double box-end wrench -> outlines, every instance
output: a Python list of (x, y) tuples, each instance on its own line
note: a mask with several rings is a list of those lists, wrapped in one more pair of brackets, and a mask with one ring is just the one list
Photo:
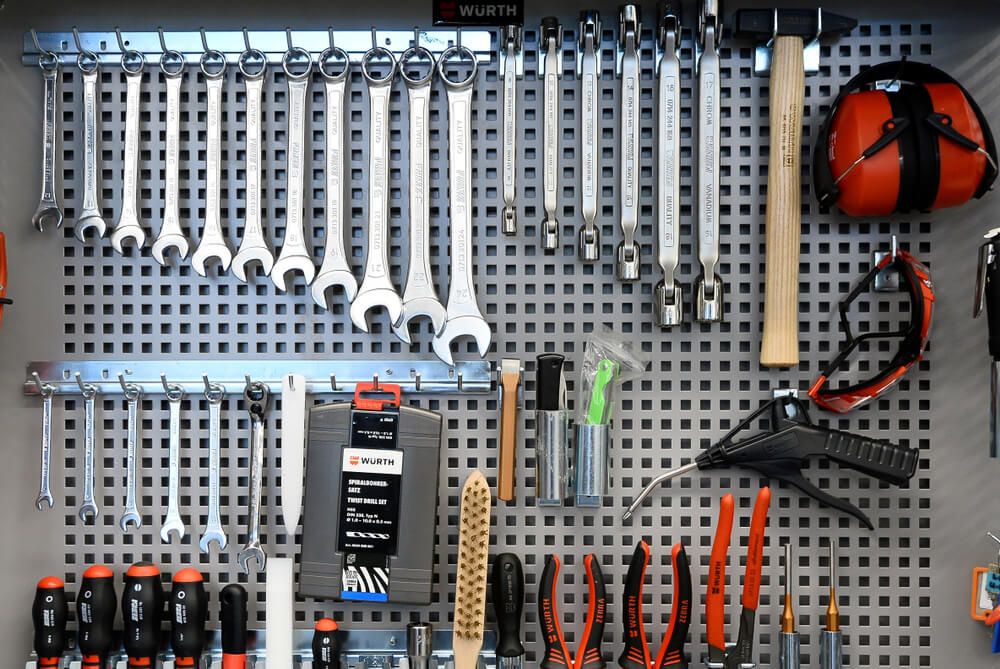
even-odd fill
[(97, 387), (91, 384), (81, 384), (81, 391), (84, 401), (84, 486), (83, 499), (78, 511), (79, 518), (85, 522), (90, 518), (96, 519), (99, 514), (99, 508), (96, 502), (95, 493), (95, 451), (96, 447), (95, 430), (95, 416)]
[(540, 60), (540, 67), (543, 80), (543, 196), (544, 217), (541, 226), (541, 244), (545, 254), (553, 254), (559, 246), (560, 232), (557, 218), (558, 200), (559, 154), (559, 116), (560, 112), (559, 97), (559, 78), (561, 67), (563, 32), (561, 25), (556, 17), (544, 17), (541, 24), (539, 50), (545, 53)]
[[(362, 58), (361, 71), (368, 85), (370, 106), (369, 153), (369, 167), (368, 244), (365, 271), (359, 291), (351, 305), (350, 316), (355, 327), (364, 332), (369, 332), (366, 314), (372, 308), (383, 307), (387, 312), (391, 323), (398, 323), (402, 312), (402, 301), (391, 280), (389, 261), (389, 183), (389, 110), (392, 85), (398, 68), (396, 60), (386, 48), (373, 46)], [(389, 72), (379, 78), (371, 69), (377, 60), (386, 63)]]
[[(465, 46), (454, 46), (443, 51), (438, 64), (439, 75), (447, 90), (449, 120), (449, 186), (451, 229), (451, 270), (446, 325), (432, 342), (434, 353), (445, 363), (452, 365), (453, 361), (450, 345), (454, 339), (464, 336), (474, 336), (481, 358), (488, 353), (492, 338), (490, 326), (483, 317), (479, 307), (473, 278), (472, 217), (472, 112), (473, 86), (478, 74), (478, 64), (475, 54)], [(461, 63), (469, 63), (469, 73), (463, 78), (451, 79), (447, 69)]]
[(168, 507), (160, 531), (161, 540), (165, 543), (171, 543), (171, 532), (176, 533), (178, 540), (184, 539), (186, 528), (179, 511), (180, 448), (180, 417), (182, 404), (185, 393), (181, 386), (174, 384), (167, 384), (164, 380), (165, 388), (165, 393), (169, 406), (168, 436), (169, 440), (168, 463)]
[(523, 30), (520, 25), (512, 24), (503, 27), (501, 35), (502, 51), (500, 61), (500, 72), (502, 79), (502, 107), (503, 111), (502, 126), (502, 177), (504, 206), (502, 214), (502, 232), (507, 235), (517, 235), (516, 194), (516, 173), (517, 93), (516, 80), (523, 75)]
[(55, 179), (57, 81), (59, 69), (59, 62), (55, 53), (43, 51), (39, 56), (38, 63), (43, 76), (43, 99), (44, 109), (43, 122), (42, 177), (41, 194), (38, 206), (32, 218), (32, 225), (41, 232), (48, 223), (60, 228), (63, 222), (63, 215), (56, 194)]
[(159, 264), (166, 265), (166, 250), (175, 249), (180, 260), (186, 258), (189, 251), (189, 243), (181, 228), (179, 208), (180, 124), (180, 99), (185, 63), (183, 55), (176, 51), (168, 50), (161, 55), (160, 68), (166, 81), (165, 152), (165, 188), (163, 218), (159, 232), (152, 246), (152, 255)]
[[(344, 147), (345, 93), (347, 80), (350, 73), (350, 57), (344, 50), (337, 47), (330, 47), (320, 55), (317, 66), (324, 80), (326, 107), (326, 222), (324, 255), (319, 272), (311, 285), (312, 296), (316, 304), (328, 310), (327, 291), (334, 286), (341, 286), (348, 303), (352, 302), (357, 294), (358, 286), (350, 265), (345, 246), (345, 212)], [(339, 69), (330, 70), (336, 63), (340, 63)]]
[(140, 248), (145, 244), (146, 234), (138, 218), (139, 138), (141, 83), (145, 67), (145, 57), (137, 51), (128, 50), (121, 56), (121, 65), (125, 74), (126, 86), (125, 138), (122, 201), (119, 218), (111, 237), (111, 245), (117, 253), (123, 253), (123, 245), (126, 240), (131, 240)]
[[(434, 55), (424, 47), (416, 46), (405, 51), (400, 59), (400, 75), (408, 89), (410, 142), (409, 259), (407, 277), (402, 299), (402, 311), (398, 322), (393, 324), (393, 331), (399, 339), (408, 344), (412, 343), (408, 326), (413, 318), (426, 317), (431, 320), (434, 334), (438, 334), (445, 325), (447, 314), (437, 295), (430, 263), (429, 138), (431, 87), (435, 71)], [(424, 76), (412, 75), (408, 71), (418, 61), (427, 62), (428, 70)]]
[(641, 20), (639, 7), (635, 5), (623, 5), (619, 17), (619, 50), (618, 67), (621, 80), (621, 167), (620, 184), (621, 226), (624, 240), (619, 243), (617, 251), (617, 275), (620, 281), (639, 281), (641, 268), (640, 247), (634, 238), (638, 227), (639, 207), (639, 147), (640, 131), (639, 106), (640, 84), (639, 44), (641, 37)]
[(697, 63), (698, 95), (698, 131), (696, 157), (698, 163), (697, 190), (697, 228), (699, 261), (703, 270), (695, 285), (695, 318), (700, 322), (718, 322), (724, 318), (724, 285), (716, 270), (720, 256), (719, 227), (719, 196), (720, 178), (719, 173), (720, 151), (720, 63), (718, 49), (722, 34), (721, 17), (718, 0), (702, 0), (699, 21), (699, 34), (695, 44), (699, 53)]
[(264, 236), (262, 221), (261, 192), (262, 95), (264, 78), (267, 68), (266, 56), (257, 49), (250, 49), (241, 53), (237, 64), (244, 80), (246, 99), (245, 103), (246, 195), (244, 228), (242, 240), (232, 263), (232, 272), (240, 281), (247, 282), (247, 266), (255, 262), (260, 264), (262, 275), (270, 275), (274, 262), (273, 253)]
[(50, 490), (51, 436), (53, 399), (55, 387), (50, 384), (42, 383), (36, 379), (42, 399), (42, 422), (40, 464), (40, 479), (39, 492), (35, 504), (38, 511), (42, 510), (46, 504), (50, 509), (55, 504)]
[(205, 218), (199, 243), (191, 259), (192, 266), (200, 276), (206, 277), (206, 262), (213, 258), (218, 260), (223, 272), (229, 269), (232, 258), (231, 248), (223, 233), (221, 221), (221, 166), (222, 94), (226, 71), (226, 60), (223, 54), (215, 50), (208, 50), (200, 58), (200, 67), (205, 79), (207, 104), (206, 115), (206, 179)]
[(600, 130), (599, 123), (599, 90), (601, 25), (599, 13), (595, 10), (588, 10), (581, 13), (580, 22), (577, 67), (581, 88), (581, 187), (582, 211), (584, 222), (578, 233), (578, 250), (580, 259), (587, 262), (596, 262), (600, 255), (600, 231), (595, 224), (598, 206), (598, 193), (599, 157), (598, 146)]
[(206, 387), (204, 395), (208, 403), (209, 415), (209, 499), (206, 526), (199, 543), (201, 553), (209, 554), (210, 543), (215, 542), (220, 550), (225, 550), (228, 544), (228, 538), (222, 527), (220, 511), (220, 467), (221, 433), (221, 405), (225, 395), (225, 388), (219, 384), (209, 383), (206, 378), (205, 383)]
[(658, 260), (664, 276), (656, 285), (654, 291), (654, 313), (657, 325), (663, 328), (679, 325), (683, 317), (682, 288), (675, 275), (680, 261), (680, 132), (678, 121), (680, 117), (681, 91), (680, 49), (682, 34), (679, 3), (663, 3), (660, 7), (657, 47), (660, 53), (658, 64), (658, 144), (657, 165), (658, 191), (657, 216)]
[[(305, 145), (306, 100), (312, 73), (312, 55), (301, 47), (292, 47), (284, 54), (281, 65), (286, 77), (288, 90), (288, 132), (285, 236), (280, 252), (270, 274), (273, 283), (279, 291), (286, 291), (286, 274), (297, 270), (303, 274), (306, 285), (311, 283), (315, 274), (315, 267), (310, 249), (306, 246), (304, 220)], [(304, 66), (298, 70), (294, 67), (294, 63), (304, 59)]]
[(250, 574), (250, 561), (256, 561), (256, 571), (263, 572), (266, 564), (266, 555), (260, 543), (260, 511), (265, 440), (265, 421), (269, 398), (269, 389), (265, 384), (248, 380), (244, 393), (244, 398), (250, 418), (251, 426), (251, 465), (247, 536), (247, 543), (238, 554), (237, 561), (244, 573)]
[(107, 224), (102, 215), (99, 196), (100, 189), (99, 184), (100, 174), (98, 169), (97, 86), (100, 66), (96, 55), (91, 52), (81, 52), (77, 59), (77, 64), (82, 74), (83, 84), (84, 128), (84, 192), (81, 210), (74, 227), (74, 234), (80, 242), (85, 241), (86, 232), (93, 228), (97, 237), (103, 238), (107, 229)]
[(131, 524), (137, 529), (142, 527), (142, 518), (138, 508), (137, 494), (139, 471), (139, 406), (142, 394), (139, 386), (132, 384), (124, 384), (124, 394), (127, 404), (127, 449), (126, 472), (126, 491), (125, 506), (119, 524), (122, 531), (126, 532)]

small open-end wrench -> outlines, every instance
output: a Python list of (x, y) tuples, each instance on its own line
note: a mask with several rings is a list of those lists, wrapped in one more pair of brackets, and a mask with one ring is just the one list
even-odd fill
[(698, 250), (702, 273), (695, 284), (695, 318), (700, 322), (718, 322), (724, 318), (724, 285), (717, 272), (720, 254), (718, 207), (720, 180), (719, 170), (720, 154), (720, 64), (718, 49), (722, 34), (721, 16), (717, 0), (703, 0), (699, 20), (699, 35), (695, 45), (700, 53), (697, 62), (698, 93), (699, 97), (697, 111), (699, 117), (696, 156), (698, 167), (696, 204), (698, 212), (697, 219)]
[(578, 251), (580, 259), (587, 262), (596, 262), (600, 256), (600, 230), (595, 224), (598, 206), (598, 177), (600, 170), (598, 145), (600, 133), (599, 114), (600, 101), (599, 92), (601, 23), (599, 13), (595, 10), (588, 10), (581, 13), (577, 70), (581, 84), (581, 194), (584, 223), (578, 233)]
[[(342, 286), (347, 303), (353, 302), (359, 287), (350, 265), (345, 247), (344, 164), (344, 135), (346, 82), (350, 72), (350, 57), (344, 50), (337, 47), (330, 47), (320, 55), (317, 66), (324, 80), (326, 108), (326, 222), (324, 255), (320, 269), (311, 286), (312, 297), (317, 305), (325, 309), (329, 308), (327, 291), (337, 285)], [(329, 70), (330, 63), (343, 63), (339, 70)]]
[(127, 531), (130, 525), (134, 525), (137, 529), (142, 527), (142, 518), (138, 508), (137, 494), (139, 471), (139, 405), (141, 397), (141, 389), (133, 384), (125, 384), (124, 394), (127, 404), (127, 450), (126, 473), (126, 494), (124, 510), (119, 522), (119, 526), (123, 532)]
[(664, 276), (654, 288), (654, 312), (657, 325), (664, 328), (680, 325), (683, 315), (682, 287), (675, 276), (680, 261), (680, 131), (678, 123), (680, 116), (681, 73), (680, 52), (682, 33), (679, 4), (664, 4), (664, 14), (659, 16), (658, 47), (660, 58), (658, 64), (658, 153), (657, 160), (658, 188), (657, 217), (658, 259)]
[(523, 30), (520, 25), (512, 24), (503, 27), (501, 37), (502, 51), (500, 62), (502, 81), (503, 108), (502, 131), (502, 175), (504, 207), (502, 214), (502, 232), (507, 235), (517, 235), (516, 194), (516, 176), (517, 90), (516, 81), (518, 77), (523, 75)]
[[(489, 352), (492, 336), (490, 326), (483, 317), (478, 304), (473, 275), (472, 218), (472, 125), (471, 113), (474, 83), (478, 73), (478, 64), (475, 54), (465, 46), (454, 46), (444, 51), (438, 62), (439, 75), (447, 90), (449, 121), (449, 179), (451, 251), (450, 281), (446, 325), (433, 340), (432, 346), (435, 353), (441, 360), (452, 366), (453, 360), (450, 345), (454, 339), (464, 336), (474, 336), (481, 358)], [(470, 73), (464, 78), (452, 79), (447, 72), (453, 61), (470, 63)]]
[(84, 487), (83, 498), (77, 514), (84, 523), (89, 518), (96, 519), (100, 511), (96, 502), (95, 491), (95, 451), (96, 447), (95, 430), (95, 415), (97, 387), (91, 384), (82, 384), (81, 389), (84, 400), (85, 419), (84, 424)]
[(179, 202), (180, 129), (180, 96), (185, 64), (183, 55), (176, 51), (168, 50), (161, 55), (160, 68), (166, 80), (165, 167), (165, 193), (163, 218), (159, 232), (152, 246), (152, 255), (159, 264), (166, 265), (166, 251), (171, 248), (176, 250), (179, 259), (185, 259), (189, 251), (189, 242), (183, 231), (180, 223)]
[(221, 433), (221, 406), (225, 393), (224, 388), (217, 384), (209, 383), (206, 378), (205, 397), (208, 403), (209, 417), (209, 501), (206, 526), (199, 543), (199, 548), (202, 553), (208, 554), (212, 542), (216, 543), (220, 551), (225, 550), (228, 544), (228, 538), (222, 527), (220, 511), (220, 467)]
[(270, 275), (274, 262), (273, 254), (263, 232), (261, 198), (261, 152), (262, 96), (264, 78), (267, 68), (266, 56), (257, 49), (249, 49), (241, 54), (238, 61), (238, 66), (244, 80), (246, 96), (246, 115), (245, 119), (246, 133), (246, 198), (244, 227), (242, 240), (232, 263), (232, 272), (240, 281), (247, 282), (247, 266), (254, 262), (259, 263), (263, 275)]
[(146, 234), (138, 218), (139, 141), (141, 83), (145, 66), (145, 57), (140, 53), (131, 49), (122, 54), (121, 63), (126, 79), (126, 102), (124, 159), (122, 201), (119, 218), (111, 235), (111, 244), (116, 252), (122, 253), (125, 240), (132, 240), (139, 249), (145, 244)]
[(266, 554), (261, 545), (260, 538), (260, 509), (262, 488), (263, 463), (265, 443), (265, 421), (269, 398), (269, 389), (264, 383), (248, 381), (244, 395), (251, 422), (251, 469), (247, 535), (247, 543), (237, 555), (237, 561), (244, 573), (250, 574), (250, 561), (256, 561), (256, 571), (263, 572), (266, 564)]
[(40, 479), (39, 492), (35, 504), (38, 511), (42, 510), (47, 503), (47, 508), (52, 508), (54, 504), (50, 489), (51, 435), (53, 399), (55, 387), (50, 384), (39, 383), (39, 389), (42, 399), (42, 423), (41, 444)]
[(63, 222), (63, 215), (56, 194), (55, 179), (57, 83), (59, 64), (57, 56), (51, 52), (41, 52), (38, 62), (43, 76), (44, 91), (43, 96), (44, 106), (42, 160), (42, 180), (40, 201), (31, 221), (37, 230), (43, 231), (45, 226), (50, 224), (60, 228)]
[(168, 466), (168, 507), (160, 531), (161, 540), (165, 543), (171, 543), (171, 532), (176, 533), (178, 540), (182, 540), (186, 532), (186, 528), (179, 511), (180, 448), (180, 434), (181, 408), (185, 393), (181, 386), (174, 384), (165, 384), (165, 395), (169, 404), (169, 421), (168, 425), (169, 437)]
[[(384, 307), (391, 323), (398, 323), (402, 312), (402, 301), (391, 279), (389, 261), (389, 182), (389, 110), (392, 86), (397, 70), (397, 63), (391, 52), (382, 47), (373, 46), (363, 57), (361, 71), (368, 85), (370, 105), (370, 120), (368, 242), (365, 272), (357, 295), (351, 305), (350, 314), (353, 323), (360, 331), (369, 332), (366, 313), (373, 308)], [(381, 77), (372, 72), (372, 66), (377, 60), (387, 63), (388, 73)]]
[[(310, 250), (306, 245), (304, 219), (305, 143), (306, 105), (312, 69), (312, 55), (304, 49), (292, 46), (282, 57), (282, 67), (286, 76), (288, 89), (288, 131), (286, 205), (285, 235), (280, 252), (270, 274), (272, 281), (278, 290), (286, 291), (286, 273), (297, 270), (303, 274), (306, 285), (312, 282), (316, 270)], [(293, 70), (293, 63), (304, 58), (305, 62), (301, 71)]]
[(543, 195), (544, 217), (541, 226), (541, 243), (544, 253), (553, 254), (559, 247), (560, 232), (557, 217), (558, 199), (559, 151), (559, 117), (560, 113), (559, 96), (559, 79), (561, 67), (563, 32), (561, 25), (555, 17), (545, 17), (541, 23), (539, 50), (545, 53), (540, 63), (543, 80)]
[(621, 167), (620, 184), (622, 241), (617, 248), (617, 274), (620, 281), (638, 281), (641, 277), (640, 246), (635, 240), (639, 214), (639, 139), (640, 131), (639, 106), (640, 84), (639, 44), (641, 37), (641, 20), (639, 7), (635, 5), (624, 5), (620, 10), (619, 47), (618, 65), (621, 81)]
[(200, 65), (205, 79), (207, 104), (206, 115), (206, 184), (205, 219), (199, 243), (191, 259), (192, 266), (200, 276), (206, 276), (206, 264), (209, 259), (217, 259), (223, 271), (228, 270), (232, 259), (232, 252), (229, 244), (223, 233), (221, 222), (221, 150), (222, 94), (226, 70), (225, 55), (215, 50), (208, 50), (201, 56)]
[(82, 74), (83, 84), (84, 128), (84, 192), (81, 210), (74, 227), (74, 234), (80, 242), (85, 241), (87, 231), (93, 228), (97, 237), (103, 238), (107, 230), (107, 224), (103, 217), (99, 198), (100, 188), (99, 184), (100, 174), (98, 169), (97, 86), (100, 66), (96, 55), (91, 52), (81, 52), (77, 59), (77, 64)]
[[(405, 287), (402, 299), (402, 311), (399, 321), (393, 324), (393, 331), (399, 339), (408, 344), (412, 343), (408, 326), (413, 318), (426, 317), (431, 320), (434, 334), (438, 334), (445, 325), (447, 314), (437, 295), (430, 263), (429, 136), (431, 87), (435, 71), (434, 55), (424, 47), (416, 46), (403, 53), (400, 59), (400, 75), (408, 89), (410, 143), (409, 262)], [(409, 66), (419, 60), (428, 63), (429, 68), (425, 76), (416, 77), (407, 72)]]

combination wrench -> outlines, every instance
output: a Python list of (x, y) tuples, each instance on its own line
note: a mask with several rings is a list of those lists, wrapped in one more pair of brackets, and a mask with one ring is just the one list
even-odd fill
[(125, 74), (126, 86), (125, 138), (122, 200), (119, 218), (111, 235), (111, 244), (115, 251), (121, 254), (125, 240), (132, 240), (139, 249), (145, 244), (146, 234), (138, 218), (139, 141), (141, 83), (145, 67), (145, 57), (137, 51), (129, 50), (122, 54), (121, 65)]
[[(274, 264), (273, 253), (264, 235), (262, 221), (261, 192), (262, 183), (261, 175), (262, 101), (264, 77), (267, 67), (266, 55), (256, 49), (248, 49), (240, 55), (237, 65), (244, 78), (246, 100), (245, 104), (246, 152), (246, 200), (243, 236), (231, 266), (233, 274), (241, 281), (247, 282), (247, 267), (252, 263), (259, 263), (263, 275), (269, 275)], [(254, 63), (259, 64), (259, 69), (253, 70)]]
[(51, 224), (58, 228), (62, 226), (63, 216), (56, 194), (55, 181), (56, 125), (57, 94), (59, 63), (57, 56), (53, 52), (43, 51), (39, 56), (38, 63), (43, 76), (43, 100), (44, 106), (42, 160), (42, 179), (40, 200), (31, 222), (37, 230), (42, 231), (46, 225)]
[[(315, 303), (322, 308), (328, 309), (327, 291), (337, 285), (341, 286), (348, 303), (352, 302), (357, 294), (358, 286), (350, 265), (345, 247), (344, 163), (345, 159), (344, 146), (345, 99), (346, 82), (350, 72), (350, 56), (342, 49), (331, 46), (320, 55), (317, 66), (324, 81), (326, 108), (326, 222), (324, 255), (319, 272), (311, 285), (311, 292)], [(334, 71), (328, 70), (328, 63), (336, 62), (344, 63), (341, 69)]]
[(598, 177), (600, 170), (598, 145), (600, 132), (599, 115), (600, 100), (599, 95), (601, 25), (599, 13), (594, 9), (581, 13), (577, 67), (581, 88), (581, 194), (584, 223), (578, 233), (578, 250), (580, 259), (587, 262), (596, 262), (600, 256), (600, 230), (595, 224), (597, 213), (599, 192)]
[(166, 251), (171, 248), (176, 250), (179, 259), (187, 258), (189, 250), (189, 243), (181, 228), (179, 208), (180, 123), (180, 96), (185, 64), (183, 55), (176, 51), (166, 50), (161, 56), (159, 65), (166, 81), (165, 166), (165, 194), (163, 218), (159, 232), (152, 246), (152, 255), (159, 264), (166, 265)]
[[(438, 334), (445, 325), (447, 314), (437, 295), (430, 262), (429, 137), (431, 87), (435, 71), (434, 55), (424, 47), (415, 46), (403, 53), (400, 59), (400, 75), (407, 87), (409, 104), (410, 157), (409, 240), (410, 245), (407, 277), (402, 299), (402, 311), (398, 322), (393, 324), (393, 331), (402, 342), (410, 344), (409, 322), (415, 318), (424, 317), (431, 319), (434, 335)], [(423, 76), (411, 75), (407, 69), (418, 60), (429, 63), (428, 72)]]
[(260, 512), (265, 441), (265, 422), (269, 396), (269, 388), (261, 382), (251, 382), (248, 377), (244, 395), (251, 423), (251, 467), (247, 535), (247, 543), (237, 555), (237, 561), (244, 573), (250, 574), (250, 561), (256, 561), (256, 571), (263, 572), (266, 564), (266, 554), (261, 545), (260, 538)]
[(124, 510), (119, 522), (119, 526), (123, 532), (127, 531), (130, 525), (134, 525), (137, 529), (142, 527), (142, 518), (138, 508), (137, 495), (139, 468), (139, 404), (141, 397), (141, 389), (136, 385), (123, 383), (124, 389), (124, 394), (127, 404), (127, 449), (126, 472), (126, 494)]
[(81, 210), (74, 227), (74, 234), (80, 242), (85, 241), (87, 231), (93, 228), (97, 237), (103, 238), (108, 228), (101, 210), (99, 196), (100, 189), (99, 184), (100, 175), (98, 170), (97, 87), (100, 65), (95, 53), (85, 51), (80, 53), (77, 59), (77, 64), (82, 74), (83, 86), (84, 130), (84, 192)]
[(84, 400), (84, 486), (83, 499), (78, 511), (78, 515), (83, 522), (87, 521), (88, 517), (96, 519), (99, 514), (99, 508), (96, 502), (95, 493), (95, 451), (96, 447), (95, 430), (95, 417), (97, 386), (82, 383), (78, 376), (77, 381), (81, 388), (81, 393)]
[(209, 259), (217, 259), (223, 271), (228, 270), (232, 259), (232, 252), (229, 244), (222, 231), (221, 218), (221, 148), (222, 94), (226, 68), (225, 55), (215, 50), (208, 50), (200, 58), (200, 66), (205, 79), (207, 104), (206, 115), (206, 184), (205, 217), (200, 241), (191, 259), (192, 266), (200, 276), (206, 277), (206, 264)]
[(541, 29), (540, 50), (544, 49), (545, 54), (540, 63), (540, 69), (544, 79), (543, 88), (543, 193), (544, 218), (541, 225), (541, 242), (543, 250), (546, 254), (553, 254), (559, 246), (560, 231), (557, 218), (558, 198), (559, 144), (559, 80), (563, 34), (562, 27), (555, 17), (547, 17), (542, 20)]
[(171, 532), (176, 533), (178, 540), (184, 539), (186, 528), (179, 511), (180, 448), (181, 444), (180, 433), (181, 412), (182, 404), (185, 394), (183, 389), (180, 385), (168, 384), (163, 380), (165, 395), (169, 405), (169, 417), (168, 428), (169, 440), (168, 463), (168, 507), (160, 531), (161, 540), (165, 543), (171, 543)]
[[(272, 281), (278, 290), (286, 291), (285, 275), (293, 270), (301, 272), (307, 285), (313, 282), (315, 267), (310, 250), (306, 247), (304, 224), (304, 185), (306, 100), (312, 68), (312, 55), (304, 49), (291, 46), (282, 59), (282, 68), (286, 76), (288, 89), (288, 131), (286, 205), (286, 217), (285, 234), (281, 250), (270, 274)], [(296, 73), (292, 66), (293, 62), (305, 57), (305, 66), (301, 72)]]
[(640, 277), (640, 246), (635, 240), (639, 215), (639, 142), (640, 128), (639, 111), (640, 75), (638, 50), (641, 36), (641, 19), (638, 5), (623, 5), (620, 14), (618, 66), (621, 80), (621, 166), (620, 183), (621, 227), (623, 234), (623, 241), (619, 243), (617, 251), (617, 277), (623, 281), (638, 281)]
[(220, 512), (220, 468), (221, 434), (221, 406), (225, 393), (224, 388), (217, 384), (209, 383), (206, 377), (205, 382), (205, 397), (208, 403), (209, 419), (209, 501), (206, 526), (199, 543), (201, 553), (209, 554), (210, 543), (215, 542), (220, 550), (225, 550), (228, 544), (228, 538), (222, 527)]
[[(389, 164), (389, 109), (392, 85), (397, 71), (397, 63), (391, 52), (375, 45), (365, 53), (361, 63), (361, 71), (368, 85), (370, 105), (370, 120), (368, 242), (365, 270), (359, 291), (351, 305), (350, 316), (355, 327), (364, 332), (369, 332), (366, 314), (373, 308), (382, 307), (387, 311), (390, 323), (398, 323), (402, 312), (402, 301), (391, 280), (389, 261), (389, 187), (388, 180)], [(376, 59), (387, 63), (388, 73), (378, 78), (371, 68)]]
[[(489, 352), (492, 336), (490, 326), (483, 317), (479, 308), (473, 279), (472, 218), (472, 142), (471, 114), (473, 86), (478, 73), (478, 62), (473, 52), (464, 46), (453, 46), (444, 51), (438, 62), (439, 75), (447, 90), (449, 122), (449, 180), (451, 251), (450, 281), (446, 325), (433, 340), (432, 346), (435, 353), (441, 360), (452, 366), (453, 360), (450, 345), (452, 340), (464, 336), (474, 336), (481, 358)], [(465, 78), (453, 79), (447, 74), (453, 58), (456, 62), (471, 62), (469, 74)]]
[(656, 285), (654, 291), (654, 312), (657, 326), (670, 327), (681, 324), (683, 316), (682, 287), (675, 276), (680, 261), (680, 133), (678, 123), (680, 112), (681, 75), (680, 52), (682, 33), (678, 6), (667, 10), (659, 19), (658, 46), (660, 57), (658, 64), (658, 187), (657, 218), (658, 260), (664, 276)]
[(507, 235), (517, 235), (516, 192), (516, 155), (517, 147), (516, 136), (517, 90), (516, 81), (518, 76), (523, 76), (523, 29), (520, 25), (513, 24), (504, 26), (501, 34), (502, 52), (500, 63), (502, 82), (502, 107), (503, 111), (502, 128), (502, 175), (504, 207), (502, 214), (502, 232)]
[(41, 382), (37, 377), (36, 384), (38, 385), (42, 400), (42, 418), (40, 478), (39, 492), (35, 504), (37, 510), (41, 511), (46, 503), (50, 509), (54, 506), (54, 501), (50, 491), (50, 471), (52, 442), (51, 437), (53, 400), (55, 389), (53, 385)]

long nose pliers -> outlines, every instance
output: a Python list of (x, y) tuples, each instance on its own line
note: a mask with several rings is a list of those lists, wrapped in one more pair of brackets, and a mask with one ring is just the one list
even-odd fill
[(603, 575), (596, 557), (592, 553), (583, 558), (588, 584), (588, 608), (584, 631), (576, 656), (571, 655), (565, 641), (558, 614), (556, 588), (561, 562), (555, 554), (547, 556), (539, 587), (538, 603), (539, 607), (538, 616), (543, 635), (544, 655), (540, 665), (540, 669), (604, 669), (606, 665), (601, 648), (606, 612), (606, 590)]

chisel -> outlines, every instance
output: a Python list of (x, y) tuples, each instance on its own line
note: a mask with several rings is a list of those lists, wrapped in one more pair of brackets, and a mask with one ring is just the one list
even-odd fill
[(496, 651), (498, 669), (522, 669), (525, 651), (520, 638), (520, 625), (524, 601), (524, 580), (522, 564), (516, 555), (509, 553), (501, 553), (496, 556), (493, 562), (491, 578), (492, 598), (498, 629)]
[(68, 610), (63, 581), (56, 577), (50, 576), (42, 579), (38, 582), (32, 609), (32, 615), (34, 627), (34, 650), (38, 658), (38, 668), (54, 668), (60, 665), (62, 655), (66, 648), (66, 629)]
[(181, 570), (174, 576), (169, 608), (169, 613), (171, 624), (171, 646), (175, 655), (175, 669), (190, 669), (199, 667), (206, 640), (205, 626), (207, 618), (207, 595), (205, 591), (203, 575), (195, 569), (187, 568)]
[(128, 659), (128, 669), (149, 669), (155, 667), (157, 653), (159, 649), (160, 633), (163, 611), (164, 597), (159, 568), (149, 562), (139, 562), (131, 566), (126, 573), (121, 606), (123, 621), (123, 643)]
[(313, 660), (311, 669), (340, 669), (340, 645), (338, 635), (338, 624), (333, 620), (326, 617), (316, 622), (312, 643)]
[(221, 627), (222, 669), (246, 669), (247, 624), (247, 592), (243, 586), (236, 584), (231, 584), (224, 587), (220, 595), (221, 605)]
[(113, 628), (117, 604), (117, 597), (115, 592), (113, 572), (103, 565), (93, 565), (84, 572), (76, 603), (78, 627), (78, 644), (82, 657), (81, 669), (106, 669), (108, 656), (113, 642)]

